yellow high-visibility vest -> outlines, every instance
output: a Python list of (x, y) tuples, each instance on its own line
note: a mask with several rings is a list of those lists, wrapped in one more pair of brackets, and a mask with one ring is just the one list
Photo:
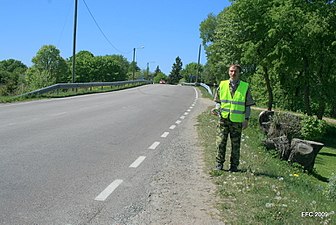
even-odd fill
[(229, 118), (233, 122), (243, 122), (245, 119), (245, 107), (246, 95), (248, 88), (249, 84), (246, 82), (240, 81), (236, 91), (235, 92), (233, 97), (231, 96), (229, 84), (229, 80), (224, 80), (226, 81), (221, 81), (220, 86), (219, 95), (221, 102), (221, 116), (224, 118)]

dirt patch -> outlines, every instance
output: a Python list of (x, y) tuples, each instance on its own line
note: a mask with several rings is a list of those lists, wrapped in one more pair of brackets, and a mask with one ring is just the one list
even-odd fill
[(204, 166), (203, 151), (198, 142), (197, 131), (197, 116), (213, 103), (207, 99), (199, 98), (193, 112), (190, 114), (190, 118), (183, 120), (184, 124), (177, 129), (178, 134), (170, 145), (163, 153), (162, 157), (165, 157), (165, 163), (162, 167), (162, 170), (155, 174), (151, 183), (151, 191), (148, 198), (146, 207), (141, 212), (131, 219), (130, 224), (138, 225), (147, 224), (175, 224), (210, 225), (225, 224), (219, 220), (219, 211), (214, 208), (218, 200), (215, 195), (216, 187), (209, 178), (209, 175), (204, 172)]

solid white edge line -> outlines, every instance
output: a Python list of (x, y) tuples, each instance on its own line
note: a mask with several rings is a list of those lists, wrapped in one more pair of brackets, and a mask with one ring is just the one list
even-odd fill
[(166, 138), (169, 134), (169, 132), (164, 132), (161, 136), (162, 138)]
[(195, 98), (198, 99), (198, 93), (196, 88), (194, 87), (195, 92), (196, 94)]
[(155, 142), (147, 149), (150, 149), (155, 150), (158, 146), (160, 143), (161, 142)]
[(118, 179), (114, 181), (103, 191), (94, 199), (97, 201), (105, 201), (112, 192), (124, 181), (122, 180)]
[(141, 156), (137, 158), (129, 167), (132, 168), (136, 168), (145, 160), (146, 156)]
[(176, 128), (176, 125), (173, 125), (168, 128), (172, 130)]

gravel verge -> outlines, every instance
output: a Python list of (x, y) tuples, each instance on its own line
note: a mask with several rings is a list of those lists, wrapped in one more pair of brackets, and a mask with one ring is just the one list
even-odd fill
[(128, 224), (140, 225), (147, 224), (177, 224), (210, 225), (225, 224), (219, 220), (219, 211), (214, 207), (219, 200), (215, 197), (216, 187), (212, 182), (208, 174), (205, 173), (204, 168), (203, 150), (198, 141), (197, 130), (197, 116), (206, 110), (212, 103), (209, 99), (199, 98), (195, 107), (189, 117), (183, 121), (183, 125), (179, 126), (175, 132), (177, 133), (172, 142), (168, 145), (168, 149), (162, 150), (162, 155), (165, 159), (161, 169), (153, 176), (147, 201), (147, 203), (141, 212), (131, 218)]

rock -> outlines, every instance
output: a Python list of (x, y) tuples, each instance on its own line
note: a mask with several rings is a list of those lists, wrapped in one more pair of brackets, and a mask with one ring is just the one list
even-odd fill
[(310, 172), (312, 172), (317, 154), (321, 150), (324, 145), (325, 144), (317, 142), (311, 141), (298, 139), (294, 138), (291, 143), (291, 151), (288, 160), (291, 163), (296, 162), (303, 166), (304, 168)]

